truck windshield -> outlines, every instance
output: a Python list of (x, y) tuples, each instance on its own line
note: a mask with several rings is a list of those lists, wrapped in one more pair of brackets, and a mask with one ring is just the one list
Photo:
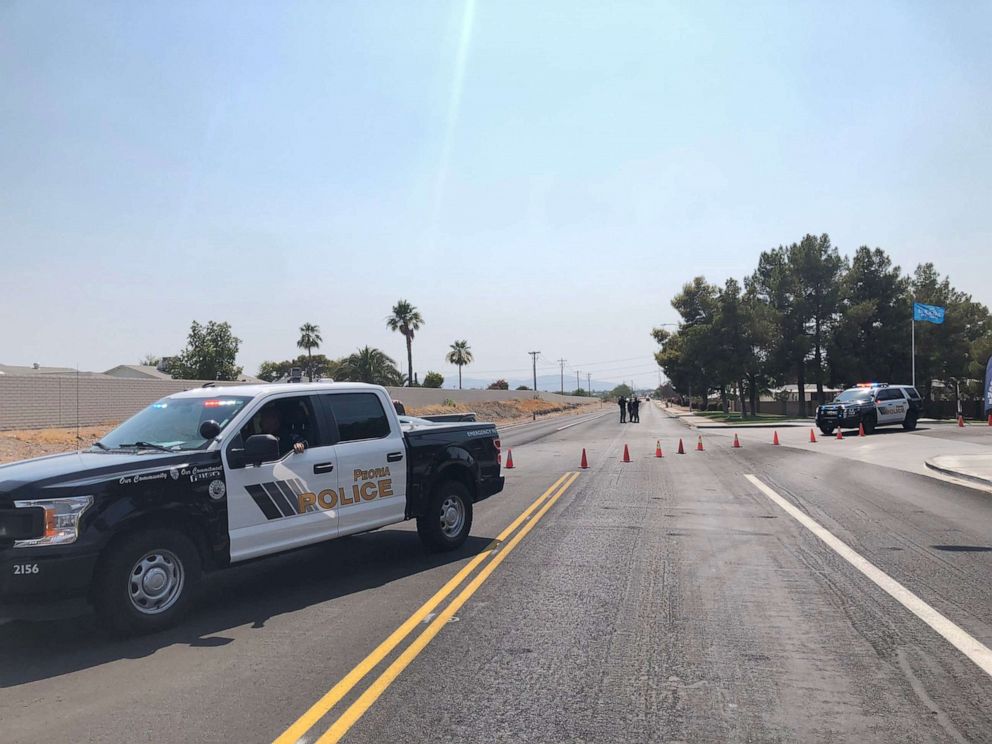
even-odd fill
[(834, 400), (834, 402), (864, 402), (870, 400), (871, 396), (871, 392), (869, 389), (861, 388), (856, 388), (843, 391)]
[(201, 449), (211, 441), (200, 435), (200, 426), (207, 421), (215, 421), (222, 431), (251, 398), (243, 396), (219, 396), (208, 398), (164, 398), (152, 404), (110, 432), (97, 443), (101, 449), (151, 449), (186, 450)]

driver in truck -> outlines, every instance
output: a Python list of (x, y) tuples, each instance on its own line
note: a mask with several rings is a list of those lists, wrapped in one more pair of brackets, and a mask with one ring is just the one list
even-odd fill
[(306, 440), (301, 437), (300, 433), (283, 424), (282, 414), (277, 406), (278, 401), (273, 401), (264, 407), (259, 413), (259, 428), (263, 434), (269, 434), (279, 439), (281, 455), (285, 455), (291, 450), (298, 454), (305, 451), (307, 444)]

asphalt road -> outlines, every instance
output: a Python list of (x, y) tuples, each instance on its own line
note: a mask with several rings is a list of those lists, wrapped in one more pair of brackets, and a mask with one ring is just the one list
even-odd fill
[[(503, 432), (515, 460), (504, 493), (477, 506), (472, 540), (454, 555), (426, 556), (410, 525), (347, 539), (211, 577), (197, 612), (181, 628), (157, 636), (120, 642), (105, 637), (92, 619), (0, 626), (0, 741), (207, 742), (297, 740), (484, 742), (931, 742), (992, 741), (992, 663), (983, 655), (992, 644), (992, 495), (920, 474), (790, 446), (773, 447), (749, 431), (742, 449), (731, 449), (729, 437), (704, 435), (705, 452), (695, 452), (696, 433), (648, 405), (639, 424), (620, 425), (612, 413), (580, 421), (547, 420)], [(678, 437), (684, 437), (687, 455), (674, 454)], [(661, 439), (665, 458), (654, 458), (655, 440)], [(577, 469), (585, 446), (591, 468)], [(620, 462), (625, 442), (633, 461)]]

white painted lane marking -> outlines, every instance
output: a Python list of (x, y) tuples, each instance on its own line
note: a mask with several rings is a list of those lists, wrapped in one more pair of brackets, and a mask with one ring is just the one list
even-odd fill
[(577, 425), (601, 418), (607, 415), (612, 415), (612, 411), (611, 411), (586, 418), (582, 420), (574, 422), (556, 429), (556, 433)]
[(743, 476), (783, 510), (805, 527), (829, 547), (883, 590), (928, 625), (967, 657), (987, 674), (992, 676), (992, 651), (972, 636), (874, 565), (806, 514), (773, 490), (751, 473)]

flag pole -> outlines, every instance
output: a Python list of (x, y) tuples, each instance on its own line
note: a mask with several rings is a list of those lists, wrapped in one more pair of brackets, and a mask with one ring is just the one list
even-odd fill
[(914, 389), (916, 388), (915, 355), (915, 304), (914, 302), (912, 325), (912, 385)]

